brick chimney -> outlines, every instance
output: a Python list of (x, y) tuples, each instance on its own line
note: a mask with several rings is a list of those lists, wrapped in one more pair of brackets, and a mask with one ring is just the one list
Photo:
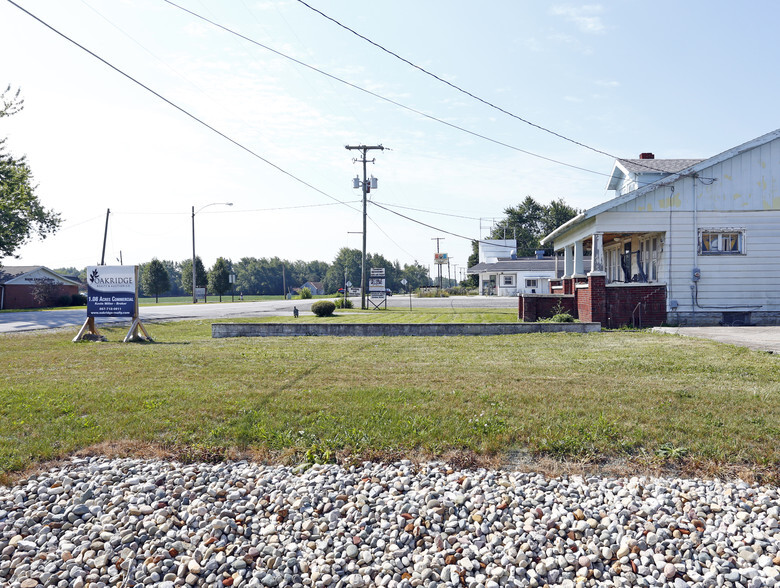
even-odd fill
[(649, 159), (651, 160), (655, 158), (654, 154), (649, 152), (645, 152), (640, 154), (640, 159), (645, 160), (645, 159)]

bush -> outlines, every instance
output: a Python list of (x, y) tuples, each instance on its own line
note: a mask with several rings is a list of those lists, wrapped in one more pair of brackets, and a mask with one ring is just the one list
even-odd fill
[(83, 294), (74, 294), (71, 296), (70, 305), (73, 306), (85, 306), (87, 303), (87, 297)]
[(310, 299), (312, 298), (312, 294), (311, 290), (307, 287), (305, 287), (300, 290), (300, 299)]
[(56, 305), (60, 307), (70, 306), (71, 305), (72, 295), (68, 294), (61, 294), (57, 299), (57, 303)]
[(552, 316), (549, 320), (549, 322), (564, 323), (569, 323), (574, 322), (574, 317), (570, 314), (565, 312), (563, 313), (559, 313)]
[(322, 317), (331, 316), (335, 310), (336, 306), (334, 303), (328, 300), (321, 300), (314, 303), (311, 307), (312, 312), (315, 316)]
[(353, 301), (348, 298), (339, 297), (341, 298), (337, 298), (333, 301), (336, 309), (342, 308), (349, 309), (354, 308)]

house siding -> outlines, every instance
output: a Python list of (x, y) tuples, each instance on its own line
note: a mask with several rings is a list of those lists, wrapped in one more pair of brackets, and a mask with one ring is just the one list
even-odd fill
[[(678, 317), (684, 322), (712, 322), (726, 311), (751, 310), (754, 323), (775, 325), (780, 312), (780, 198), (780, 139), (776, 138), (763, 145), (740, 152), (711, 166), (701, 168), (696, 178), (686, 177), (623, 201), (589, 219), (556, 239), (556, 244), (584, 239), (596, 232), (661, 233), (663, 240), (658, 279), (666, 287), (668, 300), (675, 300), (678, 306), (670, 319)], [(737, 255), (703, 255), (698, 252), (699, 229), (744, 229), (744, 253)], [(702, 277), (695, 283), (692, 278), (694, 268), (699, 268)]]

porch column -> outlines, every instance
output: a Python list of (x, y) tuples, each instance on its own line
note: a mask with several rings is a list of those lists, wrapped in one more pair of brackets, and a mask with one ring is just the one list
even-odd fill
[(603, 233), (594, 233), (592, 236), (592, 249), (591, 270), (588, 275), (605, 275), (604, 253), (603, 244)]
[(574, 243), (574, 272), (573, 277), (585, 277), (584, 268), (584, 263), (583, 256), (584, 258), (583, 242), (579, 240)]
[(571, 278), (574, 272), (574, 248), (571, 244), (564, 247), (564, 271), (563, 278)]

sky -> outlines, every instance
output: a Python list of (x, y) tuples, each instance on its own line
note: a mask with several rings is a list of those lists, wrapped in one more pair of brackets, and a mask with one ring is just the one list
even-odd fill
[(544, 204), (559, 198), (577, 209), (588, 209), (614, 196), (605, 188), (616, 157), (707, 158), (780, 127), (777, 108), (780, 4), (774, 1), (633, 1), (562, 3), (533, 0), (307, 0), (308, 6), (298, 0), (177, 0), (177, 6), (163, 0), (19, 0), (15, 3), (94, 54), (88, 53), (6, 0), (0, 0), (0, 85), (21, 88), (25, 108), (15, 116), (0, 119), (0, 132), (12, 154), (28, 158), (42, 205), (61, 214), (62, 226), (55, 235), (28, 243), (2, 264), (79, 268), (100, 263), (105, 236), (105, 263), (143, 264), (153, 258), (182, 261), (192, 256), (194, 210), (196, 252), (209, 268), (217, 258), (270, 257), (331, 263), (341, 247), (362, 248), (362, 192), (351, 181), (363, 172), (358, 153), (345, 145), (384, 146), (368, 153), (367, 172), (379, 181), (368, 196), (367, 249), (394, 261), (432, 266), (437, 246), (450, 257), (452, 277), (462, 277), (473, 239), (485, 238), (493, 223), (529, 195)]

